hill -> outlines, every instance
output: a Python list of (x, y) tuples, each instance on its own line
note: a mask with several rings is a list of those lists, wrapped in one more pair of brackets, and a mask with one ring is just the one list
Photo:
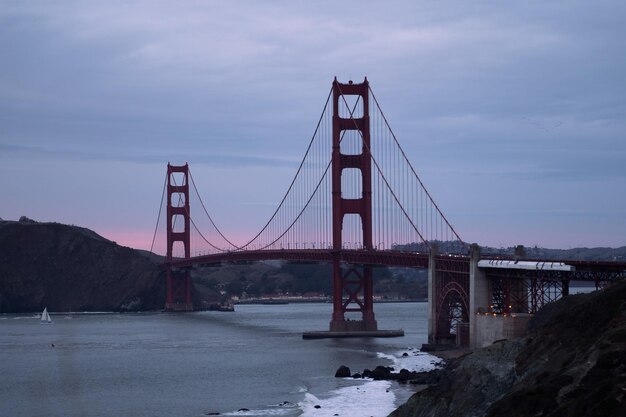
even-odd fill
[[(616, 248), (604, 247), (593, 247), (591, 248), (583, 247), (564, 249), (552, 249), (535, 246), (531, 247), (493, 247), (480, 245), (482, 255), (502, 257), (508, 258), (516, 255), (516, 251), (521, 249), (523, 253), (520, 258), (532, 260), (532, 259), (543, 260), (572, 260), (595, 261), (622, 261), (626, 260), (626, 246)], [(467, 245), (459, 241), (435, 241), (430, 243), (436, 244), (439, 253), (462, 254), (467, 254)], [(410, 243), (412, 244), (399, 245), (395, 246), (396, 249), (401, 250), (420, 252), (429, 252), (429, 245), (425, 243)]]
[(165, 295), (165, 275), (158, 265), (136, 250), (118, 245), (85, 228), (54, 223), (38, 223), (23, 217), (18, 221), (0, 221), (0, 312), (27, 312), (40, 311), (47, 306), (50, 311), (123, 311), (163, 309)]
[[(271, 296), (282, 294), (298, 295), (313, 294), (332, 296), (332, 269), (330, 264), (318, 263), (295, 263), (277, 261), (240, 264), (226, 264), (193, 271), (192, 276), (194, 284), (198, 289), (202, 286), (218, 291), (224, 291), (229, 294), (237, 297), (246, 296), (250, 297)], [(410, 300), (423, 299), (427, 297), (427, 270), (421, 269), (376, 267), (373, 272), (374, 294), (384, 298)]]
[[(622, 262), (626, 260), (626, 245), (618, 248), (602, 247), (586, 248), (588, 247), (564, 249), (554, 249), (536, 247), (524, 247), (525, 254), (524, 258), (531, 259), (552, 260), (550, 259), (567, 260), (600, 261), (615, 261)], [(512, 257), (515, 252), (515, 247), (500, 248), (486, 247), (481, 247), (481, 253), (485, 255), (507, 256)]]

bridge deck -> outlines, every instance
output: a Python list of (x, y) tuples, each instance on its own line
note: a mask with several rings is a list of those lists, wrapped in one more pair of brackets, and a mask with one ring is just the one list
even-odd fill
[(270, 260), (280, 260), (300, 262), (332, 262), (337, 256), (341, 262), (387, 266), (427, 268), (429, 255), (425, 253), (391, 251), (345, 250), (335, 251), (330, 249), (290, 250), (237, 251), (227, 252), (192, 257), (187, 259), (177, 259), (172, 261), (171, 266), (181, 268), (196, 266), (202, 266), (218, 264), (224, 262), (244, 262)]
[[(429, 254), (425, 253), (384, 250), (341, 250), (337, 251), (330, 249), (281, 249), (279, 250), (235, 251), (204, 255), (183, 259), (175, 259), (169, 264), (171, 267), (184, 269), (215, 265), (225, 262), (249, 262), (269, 260), (280, 260), (296, 262), (332, 262), (336, 257), (341, 262), (382, 266), (420, 268), (428, 268), (429, 260)], [(524, 278), (524, 271), (531, 272), (537, 277), (541, 276), (545, 279), (559, 279), (593, 281), (598, 279), (611, 281), (618, 277), (626, 276), (626, 262), (567, 260), (516, 260), (493, 257), (483, 257), (479, 264), (480, 268), (501, 270), (503, 274)], [(437, 256), (437, 261), (445, 260), (464, 261), (469, 263), (470, 257), (463, 255), (455, 255), (441, 254)]]

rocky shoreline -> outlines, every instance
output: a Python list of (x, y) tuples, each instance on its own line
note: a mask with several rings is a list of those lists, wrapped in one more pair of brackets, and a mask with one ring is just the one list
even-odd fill
[(534, 417), (622, 417), (626, 408), (626, 282), (617, 282), (605, 290), (570, 296), (546, 306), (530, 321), (528, 332), (524, 337), (496, 342), (492, 345), (472, 352), (460, 350), (430, 352), (446, 361), (443, 367), (428, 372), (417, 372), (386, 366), (380, 366), (355, 373), (341, 365), (334, 376), (342, 378), (366, 378), (415, 385), (416, 393), (388, 417), (495, 417), (499, 416)]
[(436, 369), (429, 371), (419, 372), (402, 369), (398, 371), (392, 366), (385, 366), (379, 365), (372, 370), (366, 369), (362, 372), (352, 374), (349, 367), (341, 365), (336, 372), (335, 377), (340, 378), (345, 378), (362, 379), (366, 378), (374, 380), (384, 380), (395, 381), (401, 384), (426, 385), (437, 384), (446, 370), (443, 369)]
[[(538, 313), (529, 324), (529, 332), (525, 337), (502, 341), (458, 358), (449, 359), (443, 369), (429, 372), (430, 376), (414, 375), (416, 379), (406, 378), (409, 383), (423, 379), (429, 386), (413, 395), (407, 402), (392, 413), (389, 417), (493, 417), (506, 415), (524, 417), (538, 416), (555, 417), (622, 417), (626, 408), (626, 282), (619, 282), (603, 291), (571, 296), (548, 305)], [(389, 373), (390, 380), (409, 373), (401, 371)], [(385, 375), (385, 370), (379, 369), (379, 375)]]

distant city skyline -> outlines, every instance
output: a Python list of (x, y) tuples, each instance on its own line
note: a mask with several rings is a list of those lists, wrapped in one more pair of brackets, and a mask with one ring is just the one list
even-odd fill
[(308, 144), (335, 76), (342, 82), (368, 80), (408, 157), (439, 206), (465, 241), (494, 247), (519, 245), (558, 248), (626, 245), (626, 26), (626, 4), (619, 1), (574, 1), (503, 3), (449, 1), (441, 2), (299, 2), (206, 1), (160, 2), (18, 2), (0, 1), (0, 219), (17, 220), (20, 216), (83, 226), (123, 245), (150, 249), (167, 163), (189, 163), (203, 198), (220, 227), (235, 239), (244, 240), (258, 232), (281, 199)]

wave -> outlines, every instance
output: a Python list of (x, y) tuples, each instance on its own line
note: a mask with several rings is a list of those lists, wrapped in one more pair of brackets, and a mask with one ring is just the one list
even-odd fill
[(423, 352), (416, 348), (408, 348), (405, 350), (399, 351), (393, 354), (388, 354), (380, 352), (377, 353), (377, 358), (386, 359), (391, 361), (395, 370), (407, 369), (408, 371), (419, 372), (424, 372), (433, 370), (441, 367), (443, 363), (442, 359), (428, 353)]
[(396, 409), (395, 402), (395, 394), (389, 389), (391, 386), (391, 381), (360, 380), (358, 384), (339, 388), (331, 392), (327, 398), (319, 398), (310, 393), (306, 393), (304, 399), (298, 405), (302, 412), (301, 417), (332, 417), (337, 415), (344, 416), (362, 415), (365, 411), (368, 416), (377, 417), (385, 417)]
[(284, 417), (298, 416), (299, 410), (295, 404), (287, 403), (283, 403), (270, 406), (266, 408), (260, 409), (242, 409), (237, 411), (227, 412), (218, 415), (229, 416), (261, 417), (271, 416)]

